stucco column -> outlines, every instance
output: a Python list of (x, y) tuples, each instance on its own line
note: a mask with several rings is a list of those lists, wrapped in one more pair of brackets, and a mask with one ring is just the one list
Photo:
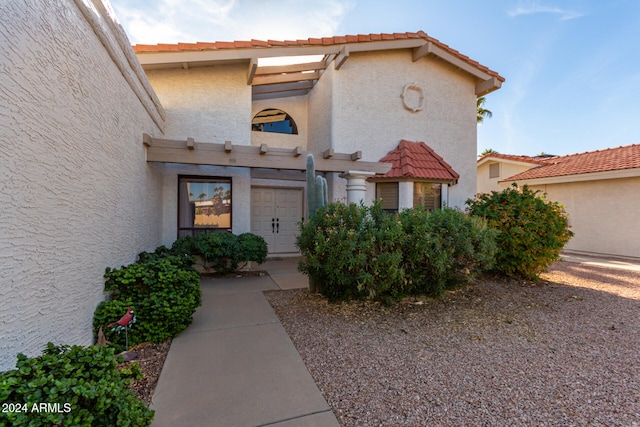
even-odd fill
[(449, 187), (448, 184), (443, 183), (441, 186), (441, 208), (443, 208), (447, 206), (449, 206), (448, 195), (448, 191)]
[(366, 178), (376, 175), (374, 172), (362, 171), (347, 171), (339, 175), (342, 178), (347, 179), (347, 204), (355, 203), (358, 204), (365, 201), (366, 193)]
[(398, 209), (399, 211), (406, 208), (413, 208), (413, 196), (414, 184), (412, 181), (406, 182), (402, 181), (398, 183)]

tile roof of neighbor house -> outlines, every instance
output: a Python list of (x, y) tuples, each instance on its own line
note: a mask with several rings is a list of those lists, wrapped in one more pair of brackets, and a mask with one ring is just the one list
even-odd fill
[(172, 44), (158, 44), (154, 45), (138, 44), (133, 46), (133, 50), (137, 53), (148, 53), (190, 51), (199, 51), (229, 49), (258, 48), (287, 47), (322, 46), (328, 46), (344, 44), (409, 39), (422, 39), (432, 43), (469, 64), (504, 82), (505, 80), (502, 76), (436, 39), (428, 35), (423, 30), (416, 32), (394, 33), (366, 34), (339, 36), (280, 41), (272, 40), (265, 40), (236, 41), (226, 42), (222, 41), (214, 42), (180, 43)]
[(562, 156), (553, 157), (546, 159), (543, 165), (528, 170), (507, 178), (500, 181), (509, 181), (556, 177), (563, 176), (622, 170), (640, 168), (640, 143), (630, 145)]
[(404, 178), (434, 180), (451, 181), (458, 181), (459, 175), (448, 163), (424, 142), (413, 142), (402, 140), (397, 147), (384, 156), (379, 162), (392, 163), (392, 168), (384, 175), (371, 178), (372, 181), (383, 180), (396, 180)]
[(534, 156), (518, 155), (514, 155), (495, 153), (490, 153), (485, 155), (478, 159), (478, 165), (488, 159), (499, 159), (535, 164), (540, 165), (547, 164), (550, 158), (558, 157), (556, 156)]

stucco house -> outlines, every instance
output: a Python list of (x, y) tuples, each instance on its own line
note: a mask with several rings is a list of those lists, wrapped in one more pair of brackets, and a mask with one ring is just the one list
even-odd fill
[(501, 154), (496, 152), (492, 152), (481, 157), (477, 161), (477, 188), (476, 192), (480, 194), (487, 193), (494, 191), (501, 191), (504, 187), (500, 182), (506, 178), (544, 164), (549, 158), (554, 156), (532, 156)]
[[(496, 192), (514, 184), (520, 186), (525, 185), (546, 195), (549, 200), (557, 201), (566, 208), (574, 236), (564, 249), (576, 252), (583, 252), (625, 257), (640, 258), (640, 143), (625, 146), (568, 155), (530, 158), (495, 154), (490, 154), (478, 160), (478, 188), (493, 190), (497, 184)], [(500, 176), (488, 178), (490, 174), (489, 168), (498, 163)], [(486, 183), (487, 179), (492, 180), (490, 185)]]
[(374, 34), (285, 41), (247, 41), (131, 46), (106, 0), (62, 0), (55, 2), (28, 0), (21, 5), (11, 2), (1, 6), (0, 23), (0, 99), (0, 286), (4, 300), (0, 306), (0, 370), (12, 368), (16, 353), (38, 354), (46, 342), (91, 344), (91, 316), (103, 297), (104, 269), (132, 263), (139, 252), (170, 244), (179, 236), (210, 230), (256, 233), (266, 238), (271, 254), (293, 253), (297, 223), (306, 216), (304, 174), (307, 153), (315, 155), (316, 170), (328, 179), (330, 200), (356, 201), (382, 198), (390, 211), (421, 203), (433, 209), (441, 205), (460, 206), (476, 191), (476, 98), (500, 88), (503, 77), (425, 33)]

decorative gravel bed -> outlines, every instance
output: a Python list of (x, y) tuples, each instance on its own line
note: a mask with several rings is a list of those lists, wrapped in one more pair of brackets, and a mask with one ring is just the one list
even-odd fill
[(310, 295), (307, 290), (273, 291), (265, 293), (326, 399), (343, 426), (409, 426), (426, 425), (515, 426), (552, 425), (629, 426), (640, 425), (640, 273), (564, 262), (555, 264), (535, 283), (489, 277), (474, 285), (448, 294), (442, 300), (412, 299), (387, 308), (379, 304), (358, 302), (330, 304), (319, 295)]

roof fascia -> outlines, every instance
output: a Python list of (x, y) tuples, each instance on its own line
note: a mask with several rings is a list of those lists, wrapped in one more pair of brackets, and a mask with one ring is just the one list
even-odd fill
[(506, 163), (514, 165), (523, 166), (539, 167), (543, 166), (538, 163), (522, 161), (513, 160), (501, 158), (491, 157), (487, 157), (478, 162), (477, 167), (479, 167), (485, 164), (490, 162), (501, 163)]
[(519, 185), (539, 185), (578, 182), (627, 178), (640, 177), (640, 168), (622, 169), (621, 170), (598, 172), (579, 174), (565, 175), (561, 176), (547, 177), (528, 179), (511, 179), (518, 175), (499, 181), (501, 183), (516, 183)]
[(249, 61), (255, 58), (264, 58), (290, 56), (317, 55), (338, 55), (346, 45), (349, 53), (357, 52), (413, 48), (418, 47), (424, 44), (424, 39), (409, 39), (353, 43), (326, 45), (318, 45), (290, 47), (277, 47), (235, 48), (210, 50), (190, 51), (144, 52), (137, 53), (138, 59), (142, 65), (165, 65), (195, 62), (238, 61)]

